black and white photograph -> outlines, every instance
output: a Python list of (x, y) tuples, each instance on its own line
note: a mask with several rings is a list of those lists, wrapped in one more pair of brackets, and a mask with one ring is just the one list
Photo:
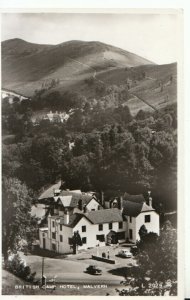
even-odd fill
[(83, 11), (31, 12), (1, 12), (1, 60), (2, 196), (2, 295), (119, 296), (178, 296), (179, 290), (179, 243), (178, 154), (178, 119), (179, 95), (179, 58), (181, 51), (181, 22), (183, 15), (182, 10), (156, 9), (142, 9), (90, 12)]

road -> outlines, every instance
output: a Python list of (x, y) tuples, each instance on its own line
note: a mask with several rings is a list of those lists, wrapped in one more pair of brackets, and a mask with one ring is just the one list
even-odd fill
[[(69, 283), (80, 282), (87, 282), (100, 283), (100, 276), (94, 276), (84, 272), (89, 264), (95, 264), (102, 269), (101, 282), (120, 282), (124, 278), (121, 276), (116, 276), (110, 273), (109, 271), (120, 266), (120, 264), (112, 265), (100, 262), (95, 261), (91, 259), (87, 259), (75, 261), (70, 260), (69, 258), (65, 259), (61, 259), (45, 258), (44, 263), (44, 273), (48, 279), (52, 279), (55, 275), (56, 279), (56, 282), (65, 282)], [(42, 269), (42, 258), (38, 256), (32, 255), (24, 256), (22, 253), (22, 257), (27, 263), (31, 268), (33, 272), (36, 272), (36, 278), (41, 278)]]
[[(5, 289), (5, 294), (24, 294), (47, 295), (51, 294), (54, 295), (99, 295), (104, 296), (108, 294), (112, 296), (118, 296), (117, 289), (122, 289), (121, 281), (124, 281), (124, 275), (128, 267), (129, 267), (136, 262), (133, 258), (127, 259), (118, 257), (117, 254), (120, 248), (128, 248), (127, 244), (117, 247), (107, 246), (89, 249), (75, 255), (71, 254), (64, 258), (51, 258), (45, 257), (44, 262), (44, 274), (47, 279), (47, 289), (41, 289), (40, 284), (38, 289), (27, 290), (28, 283), (22, 282), (15, 276), (15, 280), (10, 279), (12, 275), (6, 274), (3, 279), (3, 283), (6, 285)], [(25, 256), (23, 252), (19, 252), (20, 257), (25, 261), (27, 265), (31, 267), (31, 271), (36, 273), (36, 278), (41, 284), (42, 268), (42, 256), (34, 255), (29, 254)], [(109, 250), (110, 258), (116, 260), (116, 264), (111, 264), (91, 259), (92, 254), (97, 254), (97, 249), (100, 257), (104, 251), (107, 254)], [(102, 271), (102, 275), (92, 275), (85, 272), (86, 269), (89, 264), (97, 265)], [(15, 292), (15, 284), (20, 285), (20, 289)], [(55, 289), (51, 288), (53, 283), (55, 279)]]
[[(110, 259), (115, 259), (117, 264), (111, 264), (99, 261), (94, 260), (90, 257), (93, 255), (96, 255), (96, 249), (89, 249), (80, 253), (76, 255), (69, 255), (65, 258), (44, 258), (44, 273), (48, 279), (56, 278), (56, 282), (66, 282), (70, 283), (79, 282), (89, 282), (97, 283), (101, 282), (108, 283), (117, 284), (124, 279), (121, 270), (123, 268), (128, 267), (135, 263), (135, 260), (132, 258), (128, 259), (115, 256), (118, 252), (119, 249), (108, 246), (104, 246), (99, 248), (99, 255), (101, 256), (103, 252), (107, 253), (109, 250)], [(41, 278), (42, 268), (42, 257), (35, 255), (29, 255), (25, 256), (21, 251), (20, 255), (26, 262), (31, 268), (33, 272), (36, 272), (36, 278)], [(86, 268), (91, 264), (97, 265), (102, 271), (102, 276), (97, 276), (91, 275), (85, 272)]]
[(103, 282), (96, 284), (92, 284), (76, 282), (72, 283), (72, 282), (66, 283), (68, 282), (62, 283), (56, 283), (56, 289), (52, 289), (49, 283), (46, 289), (42, 289), (39, 285), (33, 285), (21, 279), (5, 270), (2, 270), (2, 295), (40, 295), (104, 295), (109, 294), (113, 296), (118, 295), (115, 288), (122, 288), (120, 284), (118, 285), (107, 283), (110, 285), (103, 284)]

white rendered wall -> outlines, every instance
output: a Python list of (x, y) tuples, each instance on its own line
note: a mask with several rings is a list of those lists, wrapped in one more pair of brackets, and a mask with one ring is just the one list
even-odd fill
[[(160, 233), (160, 229), (159, 216), (155, 211), (151, 211), (149, 212), (143, 212), (137, 216), (136, 221), (136, 240), (140, 240), (139, 231), (139, 230), (143, 224), (146, 228), (148, 232), (153, 232), (159, 235)], [(145, 215), (150, 215), (151, 220), (150, 221), (150, 222), (145, 223)]]

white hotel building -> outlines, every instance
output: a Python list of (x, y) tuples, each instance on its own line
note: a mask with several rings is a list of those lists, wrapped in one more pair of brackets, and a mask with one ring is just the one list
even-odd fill
[[(114, 207), (115, 208), (104, 209), (98, 201), (94, 197), (88, 198), (89, 197), (83, 198), (78, 196), (77, 201), (80, 202), (80, 210), (77, 204), (75, 196), (68, 195), (64, 192), (62, 196), (55, 196), (56, 199), (53, 214), (48, 216), (48, 227), (40, 228), (39, 231), (40, 247), (52, 251), (59, 253), (72, 253), (73, 251), (71, 240), (75, 232), (78, 232), (82, 240), (82, 246), (78, 246), (78, 250), (85, 249), (92, 247), (102, 246), (106, 244), (113, 244), (125, 242), (127, 240), (134, 243), (140, 239), (139, 234), (139, 230), (143, 224), (145, 225), (148, 232), (153, 232), (159, 235), (159, 216), (152, 206), (152, 198), (149, 198), (149, 203), (143, 202), (138, 203), (133, 201), (123, 200), (120, 208)], [(72, 206), (74, 202), (75, 207)]]

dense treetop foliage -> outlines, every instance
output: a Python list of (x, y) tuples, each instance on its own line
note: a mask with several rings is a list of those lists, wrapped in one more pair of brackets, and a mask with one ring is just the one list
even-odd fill
[(136, 257), (137, 262), (137, 266), (127, 270), (125, 274), (126, 280), (124, 284), (129, 286), (129, 288), (119, 291), (120, 295), (124, 295), (133, 296), (137, 295), (144, 296), (161, 296), (168, 295), (173, 296), (177, 295), (177, 231), (172, 227), (170, 222), (166, 221), (162, 229), (161, 228), (160, 236), (158, 236), (154, 233), (147, 233), (145, 228), (141, 229), (141, 239), (138, 245), (138, 253)]
[(18, 250), (20, 248), (20, 244), (22, 240), (28, 240), (32, 241), (32, 233), (35, 228), (36, 222), (32, 217), (30, 213), (31, 205), (31, 197), (30, 192), (27, 188), (25, 184), (21, 183), (17, 178), (11, 178), (3, 177), (2, 188), (2, 211), (3, 215), (2, 226), (2, 236), (3, 244), (2, 251), (3, 249), (4, 259), (8, 258), (7, 257), (9, 252), (13, 252)]
[[(136, 117), (132, 117), (127, 106), (121, 106), (103, 109), (98, 102), (92, 109), (89, 104), (82, 99), (80, 103), (74, 110), (68, 121), (64, 123), (42, 120), (38, 123), (32, 123), (31, 116), (37, 103), (36, 97), (30, 102), (15, 103), (11, 105), (7, 102), (3, 102), (2, 110), (3, 114), (2, 120), (3, 130), (3, 175), (17, 178), (27, 185), (32, 190), (39, 192), (40, 188), (51, 183), (60, 178), (64, 180), (68, 188), (79, 188), (83, 190), (110, 191), (127, 192), (136, 194), (140, 192), (145, 192), (150, 187), (159, 210), (176, 208), (176, 184), (177, 136), (176, 132), (177, 124), (177, 118), (176, 105), (172, 105), (154, 113), (139, 111)], [(55, 94), (51, 103), (56, 103), (59, 99)], [(50, 94), (45, 101), (49, 101)], [(81, 99), (78, 95), (76, 99)], [(69, 147), (72, 142), (73, 146)]]

